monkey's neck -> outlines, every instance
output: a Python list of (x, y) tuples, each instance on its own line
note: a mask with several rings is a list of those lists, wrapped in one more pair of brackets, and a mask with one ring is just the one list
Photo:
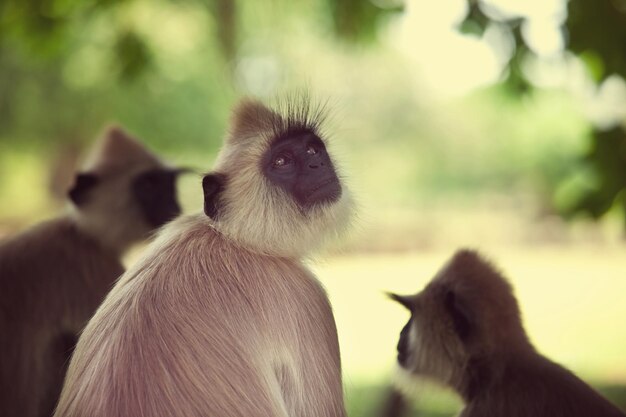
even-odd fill
[(245, 229), (243, 234), (238, 228), (234, 228), (220, 221), (214, 221), (201, 215), (197, 216), (215, 231), (226, 238), (232, 244), (245, 251), (256, 255), (276, 257), (298, 262), (303, 258), (307, 258), (306, 251), (302, 251), (297, 249), (292, 251), (283, 249), (284, 245), (279, 241), (273, 242), (269, 236), (264, 239), (260, 239), (256, 240), (247, 238)]

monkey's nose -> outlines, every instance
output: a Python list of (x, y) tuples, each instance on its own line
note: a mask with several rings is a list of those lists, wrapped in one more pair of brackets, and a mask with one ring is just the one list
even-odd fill
[(324, 165), (326, 164), (322, 161), (315, 161), (308, 164), (308, 167), (312, 169), (315, 169), (326, 166)]

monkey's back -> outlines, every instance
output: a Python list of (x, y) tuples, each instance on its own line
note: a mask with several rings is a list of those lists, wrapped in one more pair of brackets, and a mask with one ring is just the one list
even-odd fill
[(41, 224), (0, 244), (0, 343), (0, 415), (25, 417), (41, 415), (51, 412), (60, 391), (66, 364), (79, 332), (93, 314), (115, 280), (123, 271), (122, 266), (114, 255), (102, 249), (95, 241), (81, 233), (69, 218), (59, 218)]
[(134, 415), (202, 417), (267, 416), (344, 416), (338, 343), (333, 316), (326, 294), (316, 279), (297, 261), (258, 255), (236, 246), (213, 228), (204, 216), (186, 216), (170, 224), (140, 262), (121, 279), (87, 327), (77, 345), (56, 416), (130, 416)]
[(480, 395), (468, 404), (460, 417), (619, 417), (625, 417), (625, 414), (618, 409), (570, 371), (542, 356), (535, 353), (528, 357), (524, 357), (508, 366), (501, 376), (500, 381), (492, 385), (487, 384), (479, 389)]

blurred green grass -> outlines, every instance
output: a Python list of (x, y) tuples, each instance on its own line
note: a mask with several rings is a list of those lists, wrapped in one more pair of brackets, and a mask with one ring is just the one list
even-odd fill
[[(347, 388), (346, 399), (346, 405), (349, 417), (385, 417), (381, 411), (388, 397), (389, 387), (380, 385), (355, 385)], [(403, 417), (456, 417), (462, 406), (459, 400), (451, 394), (435, 390), (428, 390), (415, 399), (409, 402), (408, 407)], [(626, 412), (626, 385), (602, 385), (595, 384), (594, 387), (606, 398)]]

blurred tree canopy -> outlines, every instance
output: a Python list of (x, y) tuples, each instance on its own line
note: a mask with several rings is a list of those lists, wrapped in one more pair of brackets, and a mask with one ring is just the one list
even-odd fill
[[(292, 2), (273, 0), (258, 2), (233, 0), (0, 0), (0, 146), (48, 146), (53, 143), (77, 144), (89, 139), (93, 128), (112, 119), (149, 136), (152, 144), (161, 149), (175, 146), (177, 150), (194, 150), (200, 142), (205, 150), (218, 146), (230, 105), (236, 94), (232, 87), (244, 43), (258, 32), (257, 11), (281, 14), (272, 18), (277, 24), (296, 15), (315, 20), (319, 30), (348, 45), (366, 45), (375, 42), (387, 22), (403, 10), (404, 0), (333, 0)], [(566, 49), (583, 61), (599, 86), (611, 76), (626, 77), (626, 0), (569, 0), (562, 24)], [(584, 212), (598, 219), (615, 206), (621, 206), (626, 220), (626, 134), (623, 124), (593, 127), (587, 154), (581, 156), (578, 166), (593, 173), (594, 183), (579, 187), (576, 198), (563, 211), (566, 216)], [(507, 65), (504, 85), (515, 98), (535, 87), (525, 74), (524, 64), (534, 53), (524, 33), (525, 18), (500, 12), (492, 2), (485, 0), (467, 0), (467, 14), (459, 26), (460, 32), (480, 37), (492, 24), (508, 29), (515, 47)]]
[[(578, 56), (584, 63), (598, 85), (602, 84), (611, 76), (626, 78), (626, 0), (569, 0), (563, 28), (567, 49)], [(581, 169), (590, 170), (593, 176), (593, 183), (578, 188), (577, 195), (569, 205), (563, 209), (563, 215), (570, 216), (581, 213), (589, 215), (597, 220), (615, 206), (621, 207), (624, 217), (624, 224), (626, 228), (626, 132), (623, 119), (618, 125), (609, 127), (595, 125), (591, 133), (590, 145), (586, 154), (581, 156), (579, 163)], [(504, 81), (514, 94), (522, 94), (532, 87), (532, 82), (524, 76), (523, 66), (526, 59), (532, 57), (533, 53), (523, 33), (524, 18), (513, 16), (507, 16), (492, 5), (480, 0), (468, 0), (469, 12), (458, 28), (464, 33), (481, 34), (492, 24), (504, 25), (510, 32), (514, 41), (515, 49), (508, 63), (508, 75)]]
[[(0, 5), (0, 141), (9, 137), (19, 137), (21, 142), (43, 144), (41, 138), (62, 143), (85, 140), (91, 126), (100, 124), (110, 117), (154, 136), (157, 144), (171, 143), (165, 135), (178, 136), (181, 141), (196, 143), (207, 137), (218, 137), (232, 93), (223, 88), (233, 76), (233, 64), (237, 60), (241, 33), (256, 22), (244, 19), (241, 10), (246, 3), (241, 0), (193, 0), (179, 1), (155, 0), (153, 9), (145, 0), (1, 0)], [(373, 40), (382, 20), (401, 9), (401, 5), (393, 1), (327, 0), (317, 10), (337, 38), (356, 43)], [(175, 14), (186, 13), (185, 18), (198, 24), (194, 30), (207, 33), (190, 36), (198, 44), (197, 49), (207, 81), (200, 85), (190, 77), (186, 81), (180, 74), (168, 84), (164, 68), (177, 58), (174, 50), (167, 56), (160, 49), (169, 42), (154, 32), (154, 26), (147, 28), (146, 20), (169, 18), (158, 15), (160, 10)], [(181, 102), (182, 98), (200, 101), (206, 95), (216, 98), (216, 103), (199, 103), (202, 107), (191, 108), (185, 121), (168, 120), (168, 109), (175, 105), (193, 107)], [(128, 103), (137, 103), (142, 101), (152, 103), (153, 114), (138, 115), (139, 109), (129, 109)], [(214, 121), (215, 130), (210, 132), (194, 130), (200, 126), (192, 121), (195, 116), (205, 127), (207, 116)], [(56, 117), (46, 117), (53, 108)], [(171, 128), (177, 122), (179, 129)]]

